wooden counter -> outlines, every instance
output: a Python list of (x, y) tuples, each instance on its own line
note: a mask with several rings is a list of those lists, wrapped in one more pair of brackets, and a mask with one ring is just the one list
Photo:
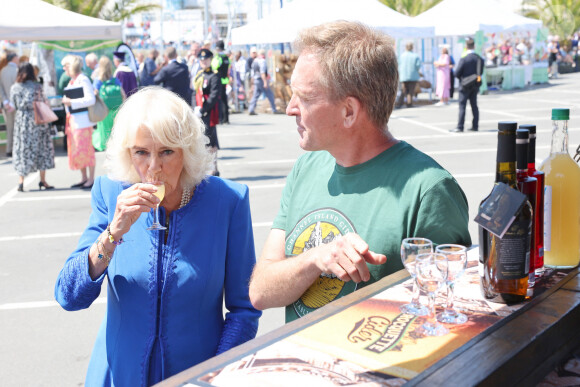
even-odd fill
[[(532, 386), (540, 381), (575, 349), (580, 345), (580, 281), (577, 268), (571, 270), (545, 292), (531, 299), (520, 309), (501, 319), (408, 381), (405, 385), (436, 386), (440, 385), (457, 386), (477, 385), (486, 386)], [(407, 272), (403, 270), (385, 278), (379, 282), (359, 290), (297, 320), (187, 370), (159, 384), (159, 386), (179, 386), (188, 384), (206, 386), (214, 385), (198, 380), (202, 376), (221, 369), (228, 365), (284, 339), (378, 294), (408, 279)], [(280, 377), (274, 381), (277, 386), (284, 385), (284, 372), (280, 370)]]

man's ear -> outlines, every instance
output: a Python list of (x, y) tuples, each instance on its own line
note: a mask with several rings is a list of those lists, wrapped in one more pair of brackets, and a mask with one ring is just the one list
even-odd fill
[(357, 98), (348, 96), (343, 102), (343, 112), (344, 128), (352, 128), (359, 117), (361, 110), (361, 103)]

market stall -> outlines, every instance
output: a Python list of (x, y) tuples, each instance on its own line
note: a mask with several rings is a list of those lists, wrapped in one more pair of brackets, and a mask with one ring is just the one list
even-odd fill
[(347, 0), (296, 0), (287, 4), (283, 8), (260, 20), (232, 30), (232, 45), (242, 45), (292, 42), (301, 29), (336, 20), (360, 21), (366, 24), (381, 30), (394, 38), (426, 38), (434, 36), (434, 30), (432, 26), (418, 24), (412, 18), (399, 13), (375, 0), (359, 0), (354, 7), (352, 2)]
[[(415, 21), (421, 25), (431, 25), (435, 27), (435, 34), (437, 38), (433, 40), (434, 44), (439, 45), (444, 43), (449, 45), (451, 53), (457, 62), (462, 55), (464, 48), (463, 41), (466, 36), (474, 36), (477, 31), (483, 31), (483, 36), (478, 53), (485, 58), (484, 49), (494, 43), (498, 45), (509, 39), (513, 41), (518, 40), (527, 40), (533, 44), (528, 53), (530, 63), (524, 64), (516, 63), (515, 59), (508, 65), (486, 70), (491, 85), (506, 89), (521, 88), (532, 83), (540, 83), (547, 82), (547, 63), (534, 61), (534, 45), (538, 43), (543, 34), (538, 32), (543, 28), (540, 20), (528, 18), (517, 14), (508, 9), (504, 4), (496, 0), (445, 0), (432, 8), (415, 17)], [(476, 51), (478, 50), (476, 41)]]

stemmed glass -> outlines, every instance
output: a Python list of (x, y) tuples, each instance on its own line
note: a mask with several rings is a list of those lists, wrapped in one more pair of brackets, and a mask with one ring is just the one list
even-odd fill
[(415, 260), (419, 254), (430, 253), (433, 251), (433, 244), (429, 239), (423, 238), (404, 238), (401, 244), (401, 258), (405, 267), (413, 279), (413, 297), (411, 303), (401, 306), (400, 311), (417, 316), (423, 316), (428, 314), (428, 309), (420, 303), (419, 299), (420, 295), (420, 290), (418, 286), (416, 277)]
[(441, 336), (450, 332), (444, 326), (438, 323), (435, 314), (435, 302), (436, 294), (446, 281), (447, 277), (447, 260), (445, 254), (433, 253), (421, 254), (416, 257), (416, 262), (417, 282), (422, 289), (428, 293), (429, 303), (429, 321), (425, 322), (417, 331), (424, 336)]
[(464, 246), (452, 244), (443, 244), (436, 247), (436, 252), (446, 256), (448, 263), (448, 274), (446, 282), (447, 288), (447, 299), (445, 308), (443, 312), (437, 315), (437, 320), (444, 323), (461, 324), (467, 322), (468, 318), (465, 314), (461, 313), (454, 309), (454, 289), (455, 283), (463, 274), (466, 268), (467, 262), (467, 256), (466, 249)]
[(149, 184), (156, 186), (158, 190), (153, 194), (159, 198), (159, 202), (153, 211), (154, 211), (154, 219), (153, 224), (146, 230), (164, 230), (167, 228), (159, 223), (159, 203), (163, 200), (165, 193), (165, 186), (163, 182), (154, 181), (156, 182), (146, 182)]

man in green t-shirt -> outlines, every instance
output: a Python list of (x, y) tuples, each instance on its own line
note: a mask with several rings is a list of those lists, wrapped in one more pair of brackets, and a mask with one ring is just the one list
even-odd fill
[(395, 139), (389, 131), (387, 124), (395, 102), (398, 80), (397, 60), (390, 38), (359, 23), (341, 21), (303, 30), (295, 43), (296, 51), (301, 52), (291, 79), (293, 95), (287, 107), (287, 114), (296, 118), (300, 147), (309, 152), (299, 158), (288, 178), (282, 197), (279, 211), (254, 271), (250, 285), (250, 299), (257, 309), (286, 306), (286, 320), (291, 321), (355, 290), (403, 268), (400, 256), (400, 244), (404, 237), (427, 237), (437, 244), (446, 243), (471, 244), (468, 228), (468, 207), (465, 195), (453, 177), (431, 158), (405, 142)]

